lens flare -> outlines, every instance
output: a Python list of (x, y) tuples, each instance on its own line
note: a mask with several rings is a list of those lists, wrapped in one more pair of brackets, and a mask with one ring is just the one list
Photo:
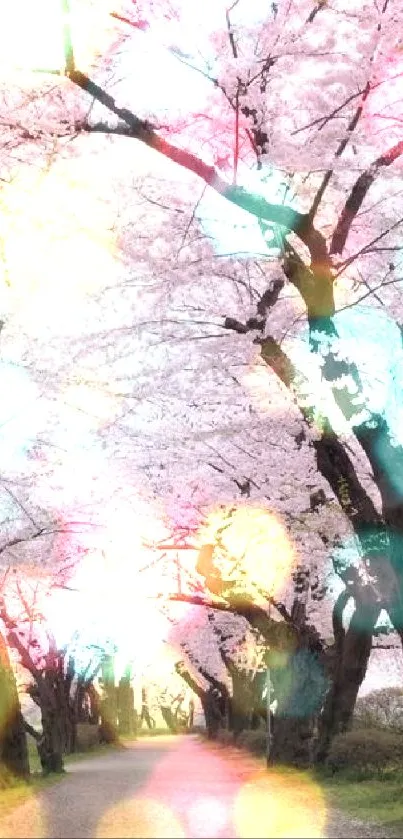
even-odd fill
[(265, 839), (269, 837), (276, 839), (309, 839), (309, 837), (322, 837), (326, 819), (326, 805), (319, 787), (311, 780), (300, 773), (275, 770), (269, 773), (265, 770), (255, 772), (239, 792), (234, 803), (234, 820), (236, 827), (236, 836), (240, 839)]
[(99, 823), (96, 835), (97, 839), (138, 839), (185, 839), (185, 833), (179, 821), (168, 806), (163, 805), (155, 799), (143, 797), (123, 802), (110, 809), (104, 814)]
[(292, 544), (285, 527), (279, 518), (267, 509), (259, 507), (241, 506), (233, 509), (222, 508), (213, 512), (208, 516), (206, 525), (200, 531), (199, 536), (204, 544), (208, 543), (214, 545), (213, 565), (224, 581), (242, 596), (258, 596), (264, 593), (272, 594), (281, 590), (287, 579), (296, 559), (295, 549)]
[(209, 835), (214, 836), (219, 836), (221, 831), (228, 821), (228, 811), (222, 802), (211, 796), (201, 796), (190, 807), (187, 812), (187, 821), (193, 837), (202, 837), (206, 836), (206, 827), (208, 825)]
[[(16, 807), (13, 795), (16, 789), (2, 790), (1, 793), (2, 805), (0, 815), (0, 839), (9, 839), (10, 836), (14, 839), (37, 839), (40, 837), (45, 837), (49, 835), (44, 811), (44, 807), (28, 786), (21, 791), (21, 796), (25, 800)], [(21, 797), (17, 800), (21, 801)]]

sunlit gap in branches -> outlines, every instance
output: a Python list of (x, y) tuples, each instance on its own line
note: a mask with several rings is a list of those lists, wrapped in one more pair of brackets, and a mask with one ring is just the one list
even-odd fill
[[(116, 40), (116, 23), (110, 15), (116, 4), (108, 0), (70, 0), (67, 5), (61, 0), (16, 0), (12, 3), (3, 3), (0, 13), (0, 68), (8, 74), (24, 71), (24, 76), (20, 74), (14, 79), (24, 86), (35, 86), (35, 78), (26, 76), (27, 71), (63, 72), (65, 59), (64, 53), (63, 30), (64, 24), (68, 21), (74, 46), (74, 53), (77, 66), (84, 72), (90, 70), (97, 57), (106, 54)], [(70, 7), (67, 17), (64, 10), (65, 5)], [(41, 77), (37, 75), (37, 83), (41, 83)]]
[(24, 471), (27, 453), (31, 445), (31, 441), (40, 420), (39, 390), (26, 370), (16, 365), (2, 361), (0, 365), (0, 388), (3, 395), (0, 413), (0, 457), (3, 469), (11, 468), (15, 472), (19, 467)]
[[(105, 508), (103, 525), (78, 537), (77, 560), (69, 575), (65, 589), (55, 587), (46, 603), (46, 616), (59, 644), (67, 644), (76, 630), (80, 631), (77, 646), (81, 648), (81, 659), (93, 644), (117, 654), (122, 672), (128, 662), (133, 662), (138, 673), (150, 662), (164, 661), (169, 653), (164, 645), (169, 627), (166, 617), (162, 614), (155, 599), (156, 591), (166, 596), (175, 591), (176, 570), (170, 559), (166, 563), (150, 561), (156, 557), (145, 544), (163, 534), (163, 527), (156, 513), (155, 517), (150, 505), (138, 498), (137, 503), (125, 509), (122, 504), (115, 510)], [(69, 535), (60, 549), (65, 553), (69, 550)], [(144, 644), (144, 629), (147, 625), (147, 642)]]

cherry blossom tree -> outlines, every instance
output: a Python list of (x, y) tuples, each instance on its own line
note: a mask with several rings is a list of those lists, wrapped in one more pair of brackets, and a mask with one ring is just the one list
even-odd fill
[(44, 609), (44, 605), (55, 589), (64, 586), (64, 573), (47, 572), (42, 568), (22, 564), (6, 573), (0, 600), (0, 618), (8, 645), (19, 665), (28, 675), (26, 691), (40, 709), (43, 732), (39, 732), (23, 718), (23, 727), (36, 740), (44, 772), (63, 772), (63, 754), (75, 752), (77, 745), (77, 725), (87, 719), (85, 707), (92, 696), (93, 681), (101, 667), (105, 653), (103, 648), (91, 646), (84, 651), (79, 629), (64, 646), (58, 643)]
[[(13, 89), (13, 119), (5, 102), (6, 149), (18, 143), (25, 173), (33, 158), (42, 163), (51, 160), (53, 148), (63, 148), (62, 157), (99, 139), (103, 149), (125, 148), (125, 171), (141, 145), (150, 150), (152, 193), (137, 189), (136, 210), (129, 202), (120, 218), (120, 246), (128, 264), (139, 266), (145, 245), (152, 245), (145, 285), (157, 280), (158, 290), (146, 300), (139, 326), (156, 338), (154, 369), (160, 364), (162, 343), (176, 337), (178, 344), (170, 353), (170, 390), (195, 400), (192, 358), (184, 369), (180, 340), (187, 340), (192, 355), (195, 337), (209, 340), (229, 378), (248, 359), (267, 387), (268, 377), (285, 401), (295, 426), (292, 435), (300, 463), (310, 456), (319, 476), (311, 488), (329, 493), (351, 542), (355, 565), (332, 550), (333, 567), (344, 587), (333, 607), (336, 665), (323, 710), (319, 757), (325, 758), (331, 735), (347, 727), (370, 654), (373, 631), (384, 607), (401, 635), (401, 466), (403, 450), (399, 436), (401, 339), (395, 320), (400, 318), (400, 244), (399, 177), (403, 144), (399, 134), (401, 59), (397, 37), (403, 11), (395, 0), (344, 5), (336, 0), (274, 3), (269, 13), (257, 3), (214, 4), (195, 25), (184, 4), (143, 2), (114, 12), (115, 32), (90, 73), (80, 65), (73, 29), (65, 28), (65, 59), (60, 80), (36, 75), (29, 90)], [(185, 80), (181, 98), (158, 76), (159, 102), (140, 101), (133, 52), (147, 42), (176, 62)], [(301, 607), (298, 615), (282, 614), (298, 652), (290, 657), (284, 674), (300, 670), (298, 654), (323, 650)], [(245, 229), (252, 242), (240, 251), (233, 236), (230, 255), (218, 251), (224, 214), (234, 210), (228, 226)], [(269, 636), (273, 630), (266, 604), (236, 602), (236, 610)], [(172, 165), (172, 179), (181, 184), (179, 199), (158, 183), (158, 158)], [(231, 473), (244, 496), (262, 490), (252, 469), (244, 475)], [(176, 472), (163, 479), (155, 452), (149, 478), (169, 496)], [(152, 227), (137, 244), (130, 228), (130, 216), (143, 217)], [(132, 325), (126, 323), (112, 346), (121, 359)], [(99, 345), (110, 352), (113, 317), (108, 313)], [(112, 78), (116, 42), (122, 50), (123, 82)], [(217, 368), (206, 357), (204, 385), (211, 395)], [(220, 475), (226, 455), (213, 445), (212, 469)], [(348, 626), (343, 623), (344, 607), (352, 602), (355, 610)], [(203, 79), (203, 90), (187, 99), (185, 87), (196, 90), (196, 79)], [(284, 721), (292, 717), (295, 694), (284, 710)], [(220, 575), (206, 574), (207, 586), (220, 583)], [(91, 354), (83, 339), (77, 355)], [(324, 532), (321, 547), (333, 548)], [(143, 408), (143, 428), (152, 421)], [(189, 493), (193, 504), (198, 491), (194, 485)], [(271, 439), (254, 440), (255, 449)], [(142, 348), (151, 372), (154, 363)], [(164, 302), (162, 319), (156, 304)], [(13, 171), (5, 158), (5, 174)], [(371, 306), (359, 306), (365, 297)]]

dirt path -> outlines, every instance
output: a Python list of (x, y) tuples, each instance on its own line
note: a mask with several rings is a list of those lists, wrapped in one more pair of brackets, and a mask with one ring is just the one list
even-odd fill
[(319, 788), (302, 777), (295, 779), (275, 771), (268, 773), (260, 762), (250, 757), (244, 757), (234, 750), (228, 752), (202, 744), (195, 737), (159, 737), (142, 739), (120, 750), (78, 761), (69, 765), (67, 775), (60, 781), (33, 796), (13, 811), (0, 818), (0, 839), (123, 839), (139, 837), (161, 839), (187, 839), (201, 837), (220, 839), (248, 839), (252, 837), (291, 837), (298, 839), (305, 837), (366, 837), (375, 839), (387, 836), (384, 829), (365, 824), (328, 808)]

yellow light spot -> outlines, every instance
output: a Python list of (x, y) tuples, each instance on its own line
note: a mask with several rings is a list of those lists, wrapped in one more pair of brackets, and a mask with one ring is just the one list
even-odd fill
[(185, 833), (180, 823), (170, 809), (152, 798), (135, 798), (135, 799), (121, 803), (110, 809), (103, 815), (99, 823), (96, 835), (97, 839), (137, 839), (185, 839)]
[(270, 772), (263, 770), (255, 773), (241, 789), (234, 803), (234, 821), (236, 828), (236, 836), (240, 839), (265, 839), (269, 837), (276, 839), (304, 839), (322, 837), (326, 820), (326, 804), (320, 788), (312, 780), (298, 772), (283, 772), (277, 769)]
[(295, 562), (295, 551), (285, 527), (276, 515), (266, 509), (243, 506), (230, 513), (226, 510), (213, 511), (208, 517), (206, 526), (201, 530), (199, 535), (204, 543), (209, 542), (216, 545), (213, 560), (225, 580), (230, 579), (238, 591), (252, 597), (265, 593), (273, 594), (279, 591), (288, 578), (291, 569)]
[(0, 831), (0, 839), (7, 839), (11, 836), (15, 839), (44, 839), (48, 835), (45, 816), (39, 800), (35, 796), (31, 788), (24, 786), (20, 786), (9, 789), (1, 790)]

